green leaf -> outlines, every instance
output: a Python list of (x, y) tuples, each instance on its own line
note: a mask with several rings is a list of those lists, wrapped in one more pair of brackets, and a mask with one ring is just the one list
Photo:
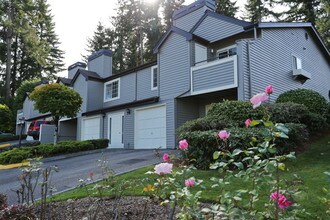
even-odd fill
[(236, 156), (240, 154), (242, 151), (243, 153), (243, 151), (239, 149), (235, 149), (232, 154), (232, 156)]
[(263, 123), (265, 124), (264, 125), (267, 127), (273, 127), (274, 125), (271, 121), (267, 121)]
[(221, 153), (220, 151), (215, 151), (213, 154), (213, 159), (216, 160), (218, 159)]
[(255, 126), (260, 124), (260, 121), (256, 120), (252, 120), (251, 124), (249, 125), (251, 126)]
[(239, 169), (243, 169), (244, 167), (243, 163), (241, 162), (236, 162), (233, 164), (239, 168)]
[(284, 163), (279, 163), (278, 165), (278, 169), (284, 171), (286, 170), (286, 167)]
[(289, 131), (288, 128), (287, 128), (282, 124), (276, 124), (275, 127), (278, 131), (285, 132), (283, 133), (288, 134)]

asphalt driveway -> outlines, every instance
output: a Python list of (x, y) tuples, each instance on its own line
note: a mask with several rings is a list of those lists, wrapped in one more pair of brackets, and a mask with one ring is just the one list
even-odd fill
[[(161, 158), (156, 157), (154, 150), (135, 150), (113, 149), (103, 149), (94, 151), (84, 152), (61, 156), (43, 159), (43, 167), (47, 167), (55, 164), (58, 168), (58, 172), (53, 173), (52, 182), (55, 188), (58, 192), (67, 190), (76, 187), (78, 184), (78, 179), (82, 178), (86, 179), (92, 171), (94, 175), (93, 178), (98, 179), (102, 177), (101, 168), (97, 166), (99, 164), (98, 160), (105, 158), (108, 162), (107, 166), (113, 169), (116, 174), (119, 174), (127, 172), (149, 165), (155, 164), (161, 162)], [(17, 199), (15, 191), (19, 188), (20, 184), (18, 177), (20, 174), (20, 169), (16, 168), (17, 169), (0, 170), (0, 193), (8, 194), (8, 200), (9, 204), (16, 203)], [(165, 152), (175, 152), (172, 150), (161, 150), (161, 155)], [(37, 195), (39, 196), (39, 189)]]

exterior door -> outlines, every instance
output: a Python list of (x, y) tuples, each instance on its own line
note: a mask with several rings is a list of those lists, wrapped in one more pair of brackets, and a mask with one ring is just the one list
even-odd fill
[(108, 129), (109, 147), (112, 148), (122, 148), (124, 147), (123, 140), (123, 129), (124, 113), (117, 113), (115, 114), (110, 114), (108, 118)]

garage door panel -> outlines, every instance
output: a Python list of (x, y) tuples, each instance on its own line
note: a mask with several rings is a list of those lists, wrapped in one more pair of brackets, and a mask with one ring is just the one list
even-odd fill
[(83, 130), (82, 136), (82, 140), (99, 139), (100, 137), (100, 118), (90, 118), (92, 119), (85, 118), (87, 119), (83, 119), (83, 127), (82, 132)]
[(164, 106), (155, 107), (146, 109), (136, 110), (135, 119), (135, 149), (151, 149), (161, 147), (166, 147), (166, 107)]

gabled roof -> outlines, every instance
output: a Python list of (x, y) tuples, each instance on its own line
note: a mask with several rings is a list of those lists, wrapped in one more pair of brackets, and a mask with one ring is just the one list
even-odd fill
[(63, 77), (58, 77), (57, 81), (56, 82), (56, 83), (60, 83), (61, 82), (65, 85), (70, 86), (71, 84), (72, 79), (67, 78)]
[(186, 15), (187, 14), (188, 14), (205, 6), (212, 10), (215, 10), (215, 1), (213, 0), (199, 0), (194, 2), (189, 5), (183, 7), (174, 11), (172, 17), (173, 20), (177, 19)]
[(74, 83), (80, 74), (86, 78), (86, 80), (89, 80), (102, 81), (103, 78), (101, 77), (95, 72), (82, 69), (78, 69), (75, 75), (71, 81), (71, 85), (72, 87)]
[(317, 42), (322, 49), (325, 54), (330, 58), (330, 54), (329, 50), (324, 43), (318, 32), (312, 23), (308, 22), (260, 22), (262, 23), (257, 23), (246, 27), (245, 29), (258, 28), (262, 29), (267, 28), (309, 28), (314, 35), (314, 36), (317, 40)]
[(215, 11), (206, 10), (204, 14), (199, 20), (193, 27), (190, 31), (190, 33), (192, 33), (199, 27), (206, 17), (210, 16), (217, 19), (221, 20), (237, 25), (241, 26), (244, 28), (252, 25), (252, 23), (241, 20), (231, 17), (221, 14), (214, 12)]
[(192, 34), (181, 29), (177, 27), (173, 26), (171, 26), (161, 38), (157, 43), (153, 50), (154, 53), (158, 53), (159, 48), (160, 48), (165, 41), (170, 35), (173, 32), (178, 34), (186, 38), (186, 40), (190, 40), (194, 37), (193, 36)]

